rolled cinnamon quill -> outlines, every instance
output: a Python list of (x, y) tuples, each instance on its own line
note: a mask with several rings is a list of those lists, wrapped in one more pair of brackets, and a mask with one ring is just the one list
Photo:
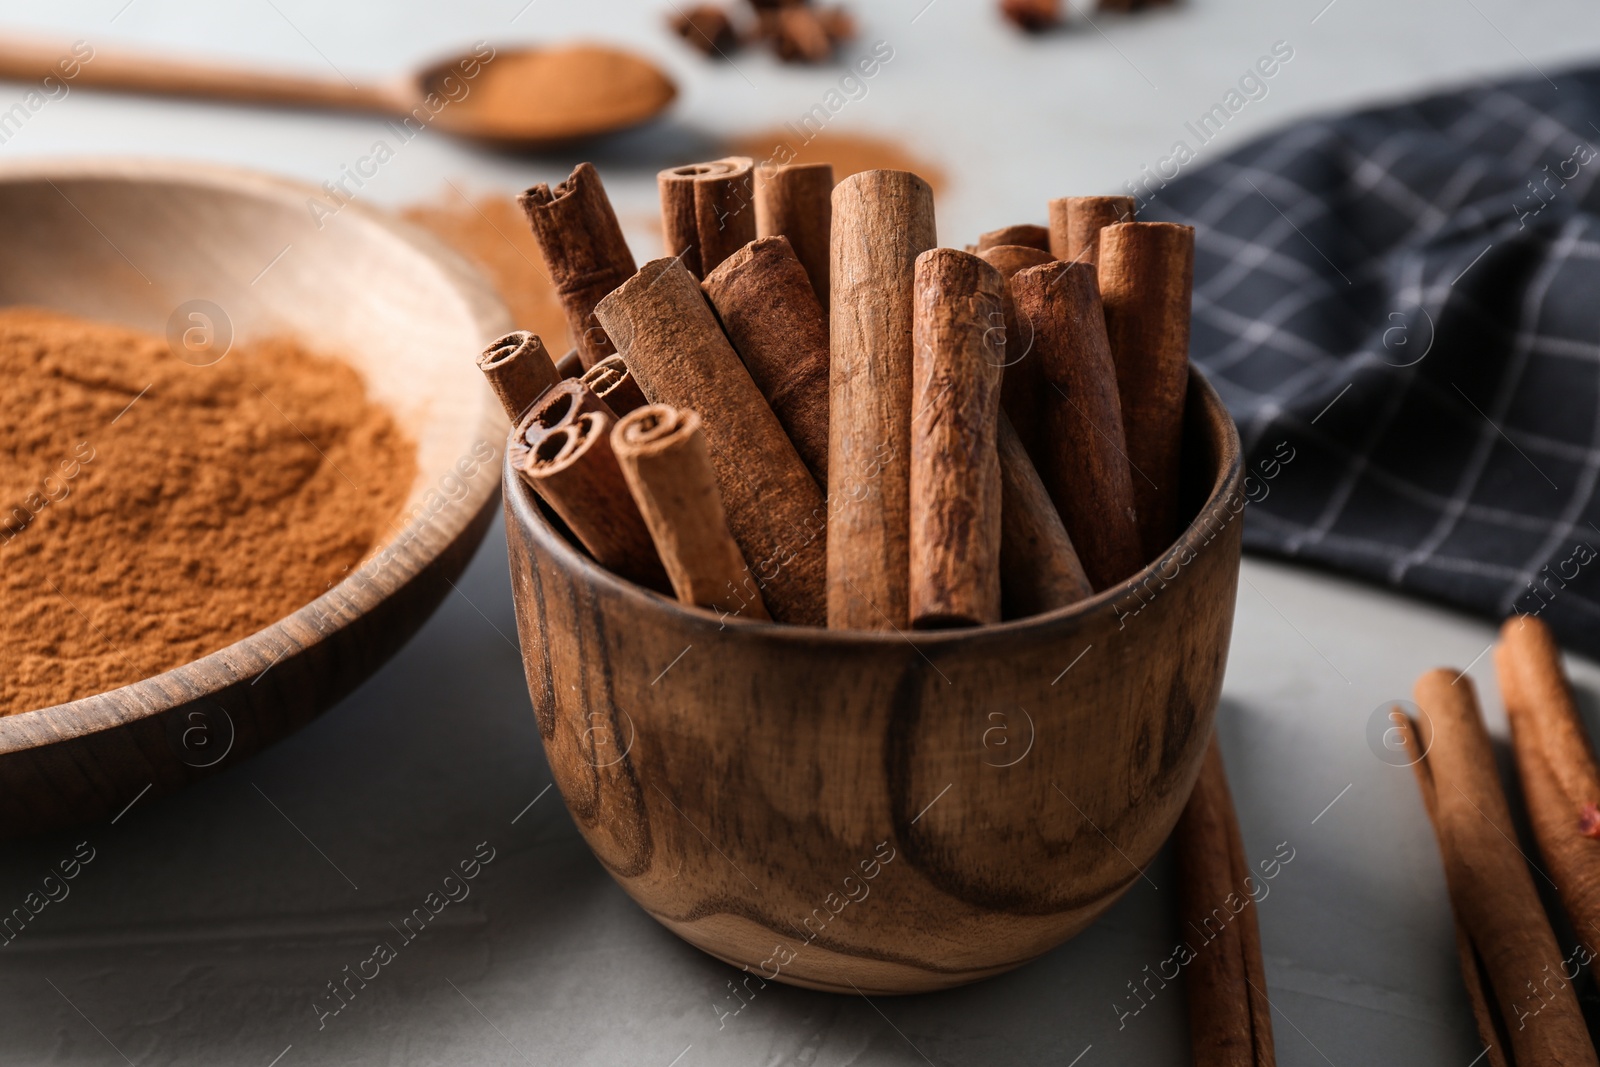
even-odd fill
[(1201, 1067), (1272, 1067), (1275, 1054), (1251, 871), (1247, 860), (1216, 737), (1211, 738), (1198, 779), (1174, 833), (1180, 881), (1180, 914), (1185, 938), (1195, 951), (1184, 976), (1193, 1062)]
[(1017, 224), (989, 231), (980, 235), (974, 247), (975, 253), (980, 255), (991, 249), (1004, 246), (1020, 246), (1046, 252), (1050, 251), (1050, 231), (1046, 227), (1033, 224)]
[(508, 457), (513, 469), (519, 468), (530, 450), (552, 432), (571, 425), (580, 415), (593, 411), (601, 412), (615, 419), (615, 413), (579, 379), (562, 379), (545, 391), (534, 405), (526, 411), (515, 425), (508, 447)]
[(1194, 228), (1172, 223), (1133, 223), (1110, 225), (1099, 232), (1098, 278), (1106, 326), (1116, 370), (1129, 461), (1134, 471), (1134, 502), (1139, 520), (1144, 559), (1153, 559), (1170, 545), (1180, 531), (1178, 514), (1182, 432), (1187, 383), (1194, 245)]
[(540, 339), (529, 331), (514, 331), (503, 336), (492, 343), (478, 356), (477, 363), (510, 418), (515, 422), (537, 401), (544, 391), (559, 380), (555, 365)]
[(1017, 273), (1011, 281), (1019, 332), (1031, 331), (1034, 349), (1046, 385), (1039, 469), (1095, 590), (1102, 590), (1130, 576), (1144, 564), (1134, 506), (1134, 492), (1117, 390), (1117, 379), (1107, 341), (1093, 267), (1083, 263), (1054, 262)]
[(1593, 956), (1600, 955), (1600, 770), (1562, 665), (1560, 650), (1546, 624), (1533, 616), (1519, 616), (1505, 622), (1495, 654), (1495, 664), (1512, 735), (1515, 758), (1534, 836), (1571, 923)]
[(977, 257), (951, 248), (936, 248), (922, 253), (915, 261), (913, 339), (913, 414), (911, 422), (909, 589), (910, 618), (913, 628), (932, 629), (982, 625), (1000, 620), (1001, 471), (997, 448), (1001, 376), (1005, 353), (1001, 296), (1004, 283), (998, 271)]
[(796, 257), (804, 268), (820, 307), (826, 312), (829, 306), (829, 247), (832, 215), (831, 194), (834, 183), (833, 166), (827, 163), (758, 166), (755, 176), (756, 230), (759, 238), (786, 236)]
[(998, 448), (1002, 486), (1000, 562), (1003, 618), (1023, 618), (1064, 607), (1092, 595), (1093, 589), (1059, 515), (1023, 444), (1003, 411), (999, 419)]
[(1049, 202), (1049, 248), (1056, 258), (1066, 261), (1080, 261), (1094, 264), (1098, 262), (1098, 238), (1101, 230), (1110, 225), (1135, 221), (1135, 198), (1124, 196), (1081, 196), (1059, 198)]
[(756, 586), (728, 526), (698, 414), (664, 405), (645, 405), (622, 419), (612, 432), (612, 447), (679, 600), (724, 613), (762, 620), (769, 618)]
[(516, 469), (523, 479), (556, 512), (598, 564), (627, 579), (661, 592), (670, 591), (670, 584), (643, 517), (635, 503), (611, 446), (610, 432), (615, 420), (606, 412), (590, 411), (546, 434), (529, 451)]
[[(1414, 751), (1422, 754), (1413, 765), (1439, 842), (1452, 908), (1473, 949), (1511, 1051), (1510, 1063), (1595, 1066), (1597, 1060), (1573, 989), (1562, 973), (1564, 960), (1539, 899), (1526, 861), (1515, 843), (1516, 831), (1499, 781), (1490, 739), (1481, 717), (1470, 680), (1453, 671), (1439, 668), (1420, 677), (1413, 696), (1424, 715), (1407, 725)], [(1493, 1030), (1479, 1035), (1488, 1045), (1500, 1043)]]
[(983, 259), (998, 270), (1006, 283), (1003, 298), (1006, 333), (1006, 363), (1002, 386), (1002, 405), (1030, 456), (1042, 456), (1044, 452), (1044, 414), (1048, 389), (1033, 339), (1032, 323), (1017, 320), (1011, 282), (1013, 277), (1022, 270), (1052, 262), (1054, 258), (1046, 251), (1019, 245), (999, 245), (978, 253)]
[(581, 162), (567, 179), (554, 187), (542, 183), (527, 190), (518, 198), (542, 251), (555, 288), (565, 311), (569, 329), (585, 368), (616, 351), (592, 315), (595, 303), (635, 272), (634, 260), (594, 166)]
[(624, 360), (649, 401), (698, 411), (730, 528), (750, 568), (762, 584), (762, 596), (774, 620), (820, 626), (825, 618), (826, 536), (822, 493), (722, 330), (696, 279), (675, 259), (654, 260), (598, 306), (597, 315), (620, 346)]
[(756, 237), (756, 216), (754, 204), (753, 160), (748, 157), (730, 157), (672, 168), (658, 172), (665, 248), (669, 256), (678, 257), (693, 276), (701, 278), (737, 249)]
[(702, 286), (733, 346), (813, 476), (823, 485), (827, 476), (829, 385), (829, 344), (827, 320), (802, 265), (784, 236), (761, 238), (743, 247), (708, 274)]
[(912, 321), (914, 265), (917, 256), (936, 244), (932, 191), (925, 181), (905, 171), (874, 170), (851, 175), (834, 187), (831, 241), (830, 376), (827, 597), (829, 627), (888, 630), (909, 626), (909, 461), (912, 406)]
[(619, 417), (623, 416), (645, 405), (647, 401), (634, 380), (624, 360), (620, 356), (612, 355), (598, 362), (581, 375), (580, 380)]

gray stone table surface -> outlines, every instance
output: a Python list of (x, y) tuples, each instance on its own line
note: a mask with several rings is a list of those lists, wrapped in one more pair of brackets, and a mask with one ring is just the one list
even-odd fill
[[(550, 784), (518, 662), (503, 533), (497, 524), (459, 587), (418, 637), (367, 685), (308, 728), (251, 761), (166, 800), (137, 802), (114, 824), (0, 846), (0, 910), (10, 910), (83, 841), (94, 857), (60, 900), (0, 951), (0, 1064), (376, 1064), (751, 1065), (1178, 1064), (1187, 1060), (1182, 989), (1174, 983), (1134, 1000), (1129, 987), (1168, 955), (1177, 936), (1172, 862), (1165, 852), (1125, 897), (1082, 936), (1018, 971), (948, 994), (869, 1000), (770, 986), (730, 1017), (730, 969), (682, 943), (635, 908), (590, 856)], [(958, 245), (984, 228), (1041, 217), (1048, 196), (1114, 189), (1166, 154), (1186, 123), (1222, 97), (1257, 56), (1284, 40), (1294, 57), (1204, 152), (1214, 154), (1301, 116), (1452, 84), (1559, 68), (1600, 52), (1600, 19), (1589, 0), (1201, 0), (1133, 19), (1075, 10), (1072, 29), (1037, 41), (1018, 37), (978, 0), (857, 0), (864, 49), (883, 40), (894, 57), (830, 116), (830, 129), (893, 137), (946, 172), (940, 239)], [(1467, 1066), (1480, 1052), (1460, 985), (1439, 858), (1410, 773), (1377, 759), (1367, 737), (1372, 713), (1432, 665), (1471, 666), (1495, 732), (1505, 731), (1486, 651), (1492, 626), (1318, 573), (1247, 560), (1219, 726), (1249, 856), (1294, 851), (1259, 908), (1280, 1064)], [(654, 172), (722, 136), (798, 120), (840, 82), (839, 68), (787, 69), (754, 52), (704, 63), (663, 31), (674, 0), (474, 0), (337, 4), (304, 0), (61, 0), (48, 5), (2, 0), (0, 26), (50, 38), (201, 53), (355, 79), (390, 73), (471, 41), (620, 40), (654, 56), (680, 80), (684, 94), (668, 121), (592, 148), (511, 160), (426, 134), (405, 145), (358, 193), (377, 206), (414, 201), (450, 188), (509, 191), (562, 176), (585, 154), (600, 164), (641, 260), (656, 253)], [(42, 154), (155, 154), (231, 162), (323, 183), (386, 135), (381, 121), (73, 92), (1, 130), (0, 161)], [(338, 1015), (319, 1015), (314, 999), (483, 843), (493, 856), (462, 901), (450, 906)], [(1576, 665), (1585, 703), (1600, 686), (1600, 670)], [(0, 83), (0, 114), (26, 90)]]

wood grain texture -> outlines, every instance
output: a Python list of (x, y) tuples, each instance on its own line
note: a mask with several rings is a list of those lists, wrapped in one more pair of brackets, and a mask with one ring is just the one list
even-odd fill
[(1197, 783), (1173, 834), (1179, 873), (1181, 934), (1194, 953), (1184, 972), (1192, 1062), (1199, 1067), (1274, 1067), (1275, 1055), (1256, 907), (1250, 890), (1257, 882), (1247, 861), (1218, 745), (1214, 736), (1207, 748)]
[(567, 317), (568, 329), (586, 369), (617, 350), (593, 315), (596, 303), (635, 273), (635, 262), (595, 167), (581, 162), (567, 179), (553, 187), (543, 182), (530, 188), (518, 198), (543, 253), (550, 276)]
[(1106, 226), (1134, 221), (1136, 204), (1134, 198), (1125, 196), (1079, 196), (1059, 198), (1049, 202), (1048, 248), (1056, 258), (1069, 262), (1076, 261), (1097, 264), (1099, 256), (1099, 234)]
[(477, 364), (511, 420), (519, 421), (545, 391), (559, 380), (555, 365), (539, 337), (528, 331), (513, 331), (491, 342), (478, 357)]
[(619, 418), (645, 405), (647, 401), (627, 367), (626, 362), (619, 356), (613, 355), (601, 360), (580, 375), (580, 381)]
[(1002, 483), (1000, 566), (1003, 616), (1009, 619), (1023, 618), (1068, 606), (1093, 595), (1093, 590), (1068, 533), (1032, 461), (1006, 415), (1001, 412), (997, 445)]
[(741, 617), (764, 620), (769, 618), (756, 584), (729, 529), (698, 414), (662, 405), (645, 405), (617, 423), (611, 444), (633, 497), (659, 553), (676, 596), (682, 602)]
[[(320, 191), (302, 184), (200, 163), (14, 161), (0, 172), (0, 303), (39, 306), (162, 334), (178, 300), (171, 294), (206, 293), (224, 312), (237, 338), (289, 332), (354, 365), (375, 400), (388, 406), (418, 444), (418, 476), (390, 540), (329, 592), (287, 618), (193, 663), (108, 693), (0, 719), (0, 836), (12, 837), (114, 816), (137, 798), (140, 807), (240, 761), (303, 725), (364, 681), (412, 636), (451, 588), (491, 522), (507, 419), (473, 362), (485, 344), (511, 327), (508, 312), (480, 279), (429, 237), (357, 205), (348, 205), (319, 229), (304, 207)], [(128, 257), (108, 253), (108, 240)], [(294, 250), (274, 263), (288, 241)]]
[(707, 276), (702, 286), (733, 346), (819, 485), (826, 483), (829, 404), (829, 342), (827, 318), (812, 289), (803, 265), (783, 236), (759, 238), (734, 253)]
[[(550, 768), (579, 830), (609, 873), (653, 917), (701, 949), (773, 980), (850, 993), (901, 993), (950, 987), (1016, 967), (1079, 932), (1133, 884), (1170, 832), (1190, 792), (1211, 732), (1231, 630), (1243, 507), (1237, 437), (1215, 393), (1196, 375), (1189, 419), (1187, 489), (1195, 523), (1173, 551), (1123, 585), (1060, 612), (971, 631), (908, 634), (828, 631), (736, 621), (724, 627), (715, 614), (654, 597), (596, 567), (555, 532), (532, 495), (511, 479), (506, 496), (508, 548), (530, 696)], [(1008, 709), (1005, 746), (994, 743), (992, 710)]]
[(826, 511), (821, 491), (722, 330), (697, 281), (676, 259), (659, 259), (647, 264), (636, 276), (601, 303), (596, 312), (619, 345), (626, 363), (649, 400), (699, 412), (730, 527), (760, 585), (763, 598), (774, 619), (802, 625), (821, 625), (825, 619)]
[(1116, 373), (1107, 341), (1093, 268), (1083, 263), (1055, 262), (1015, 274), (1011, 283), (1020, 328), (1030, 332), (1046, 386), (1039, 469), (1095, 589), (1103, 589), (1139, 569), (1149, 557), (1142, 555), (1123, 421), (1120, 413)]
[(1034, 224), (1016, 224), (989, 231), (979, 235), (978, 239), (973, 248), (974, 253), (980, 255), (991, 249), (1006, 246), (1018, 246), (1046, 252), (1050, 251), (1050, 232), (1047, 227)]
[(905, 629), (909, 624), (909, 461), (912, 390), (912, 314), (915, 257), (936, 245), (932, 188), (908, 171), (873, 170), (851, 175), (834, 187), (831, 243), (830, 390), (828, 501), (827, 618), (829, 627), (844, 629)]
[(827, 313), (830, 301), (830, 243), (834, 173), (831, 163), (791, 164), (774, 166), (764, 163), (757, 167), (755, 180), (757, 237), (785, 236), (808, 276), (819, 305)]
[[(1455, 670), (1435, 669), (1420, 677), (1413, 696), (1423, 715), (1411, 723), (1425, 756), (1414, 765), (1420, 787), (1433, 796), (1425, 805), (1433, 816), (1452, 907), (1480, 959), (1501, 1019), (1505, 1020), (1512, 1063), (1589, 1067), (1598, 1063), (1574, 991), (1566, 981), (1552, 988), (1541, 982), (1546, 973), (1560, 976), (1564, 957), (1542, 908), (1527, 862), (1515, 843), (1517, 834), (1497, 772), (1491, 740), (1482, 720), (1471, 681)], [(1529, 981), (1540, 983), (1535, 993), (1526, 988)]]
[(921, 254), (915, 262), (913, 341), (913, 417), (911, 423), (909, 590), (910, 622), (916, 630), (974, 626), (1000, 621), (1001, 470), (997, 447), (1000, 410), (1000, 387), (1005, 348), (1001, 294), (1005, 284), (998, 271), (976, 256), (953, 249), (935, 248)]
[(1133, 469), (1134, 503), (1139, 522), (1144, 559), (1164, 550), (1179, 527), (1175, 519), (1177, 474), (1180, 467), (1180, 413), (1186, 391), (1194, 246), (1194, 228), (1170, 223), (1127, 223), (1108, 226), (1100, 231), (1098, 278), (1109, 342), (1115, 362), (1128, 459)]
[(1046, 251), (1019, 245), (999, 245), (978, 253), (983, 259), (998, 270), (1005, 282), (1003, 297), (1004, 322), (1006, 330), (1006, 362), (1002, 386), (1002, 405), (1019, 437), (1031, 457), (1044, 456), (1044, 415), (1049, 387), (1044, 379), (1043, 368), (1035, 348), (1031, 320), (1018, 321), (1010, 280), (1020, 271), (1052, 262), (1055, 258)]

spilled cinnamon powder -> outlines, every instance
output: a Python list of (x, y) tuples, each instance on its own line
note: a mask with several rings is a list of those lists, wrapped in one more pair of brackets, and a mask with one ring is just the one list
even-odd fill
[(35, 309), (0, 309), (0, 379), (8, 383), (0, 423), (0, 657), (0, 714), (18, 713), (98, 693), (169, 670), (246, 637), (312, 601), (395, 532), (392, 524), (415, 477), (415, 450), (385, 409), (367, 400), (361, 378), (347, 364), (311, 354), (287, 339), (237, 347), (211, 366), (182, 361), (156, 336)]

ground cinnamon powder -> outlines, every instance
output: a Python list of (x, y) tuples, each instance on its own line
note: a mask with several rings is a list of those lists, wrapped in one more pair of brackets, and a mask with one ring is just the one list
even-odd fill
[(6, 382), (6, 402), (0, 417), (0, 714), (17, 713), (98, 693), (171, 669), (241, 639), (307, 604), (390, 537), (415, 473), (415, 451), (386, 410), (369, 401), (354, 369), (281, 340), (236, 347), (214, 365), (199, 367), (175, 357), (163, 338), (34, 309), (0, 309), (0, 379)]

